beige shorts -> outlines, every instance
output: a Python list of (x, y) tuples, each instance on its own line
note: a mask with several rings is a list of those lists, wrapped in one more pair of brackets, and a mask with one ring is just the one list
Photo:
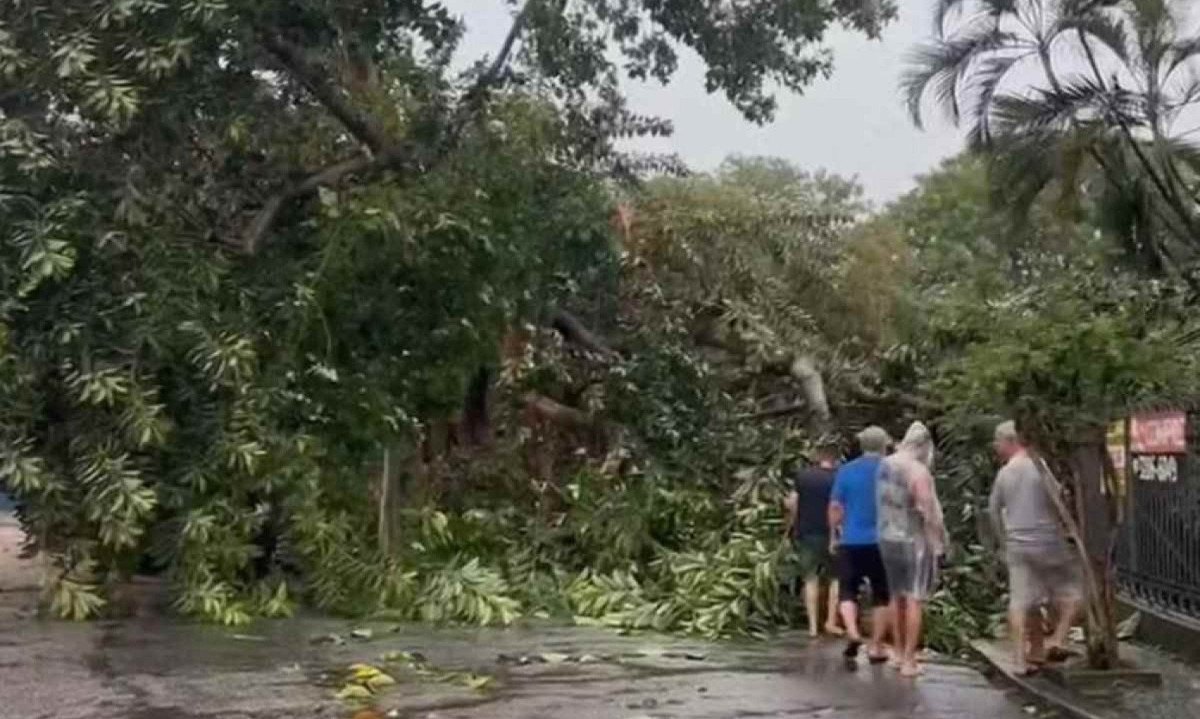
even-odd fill
[(1009, 547), (1007, 553), (1009, 577), (1009, 607), (1015, 610), (1028, 610), (1048, 601), (1080, 600), (1083, 596), (1082, 576), (1077, 555), (1065, 543), (1057, 547)]

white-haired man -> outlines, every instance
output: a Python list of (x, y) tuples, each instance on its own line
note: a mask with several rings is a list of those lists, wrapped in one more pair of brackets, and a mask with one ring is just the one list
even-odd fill
[[(1082, 597), (1082, 585), (1077, 557), (1066, 540), (1052, 494), (1059, 491), (1052, 478), (1043, 474), (1021, 438), (1014, 422), (1006, 421), (996, 427), (993, 447), (1005, 464), (998, 474), (990, 496), (989, 513), (996, 537), (1003, 539), (1009, 574), (1009, 621), (1015, 647), (1015, 670), (1022, 674), (1033, 674), (1044, 659), (1060, 660), (1066, 657), (1065, 647), (1070, 629), (1078, 613)], [(1053, 602), (1056, 627), (1046, 647), (1046, 657), (1029, 656), (1025, 641), (1028, 618), (1046, 600)]]

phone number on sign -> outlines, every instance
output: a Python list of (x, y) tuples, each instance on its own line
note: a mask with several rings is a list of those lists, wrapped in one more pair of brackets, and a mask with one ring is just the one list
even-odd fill
[(1172, 483), (1178, 481), (1178, 459), (1174, 456), (1134, 456), (1132, 464), (1134, 476), (1143, 481), (1152, 481)]

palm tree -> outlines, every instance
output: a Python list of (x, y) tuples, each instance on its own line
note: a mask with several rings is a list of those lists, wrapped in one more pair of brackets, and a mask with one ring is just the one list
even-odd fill
[[(1197, 191), (1200, 180), (1200, 148), (1187, 139), (1200, 128), (1180, 129), (1200, 100), (1200, 37), (1187, 36), (1184, 10), (1189, 0), (936, 0), (936, 39), (915, 49), (902, 84), (914, 122), (921, 126), (923, 102), (931, 95), (956, 124), (970, 121), (969, 145), (987, 155), (999, 199), (1023, 214), (1052, 186), (1072, 198), (1083, 188), (1096, 198), (1101, 222), (1122, 242), (1126, 255), (1151, 273), (1182, 276), (1200, 291), (1200, 210)], [(1035, 77), (1027, 87), (1015, 87), (1018, 78)]]
[[(931, 95), (956, 124), (970, 123), (969, 144), (987, 159), (995, 197), (1023, 216), (1052, 188), (1073, 200), (1082, 194), (1094, 200), (1098, 219), (1123, 245), (1124, 254), (1147, 272), (1186, 279), (1195, 295), (1200, 296), (1200, 150), (1188, 138), (1200, 128), (1183, 129), (1200, 100), (1200, 37), (1188, 33), (1185, 9), (1193, 0), (936, 0), (936, 39), (916, 49), (902, 83), (914, 122), (921, 125), (923, 104)], [(1088, 574), (1089, 598), (1087, 616), (1089, 660), (1096, 667), (1115, 665), (1118, 653), (1113, 608), (1111, 547)], [(1044, 437), (1037, 442), (1052, 461), (1064, 462), (1070, 454)]]

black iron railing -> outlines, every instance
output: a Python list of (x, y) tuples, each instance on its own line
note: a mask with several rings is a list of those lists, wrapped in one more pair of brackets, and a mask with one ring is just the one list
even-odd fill
[(1128, 515), (1118, 547), (1117, 572), (1121, 590), (1130, 599), (1160, 611), (1200, 620), (1200, 430), (1200, 414), (1189, 413), (1187, 426), (1188, 454), (1171, 457), (1131, 457), (1128, 480), (1129, 498)]

